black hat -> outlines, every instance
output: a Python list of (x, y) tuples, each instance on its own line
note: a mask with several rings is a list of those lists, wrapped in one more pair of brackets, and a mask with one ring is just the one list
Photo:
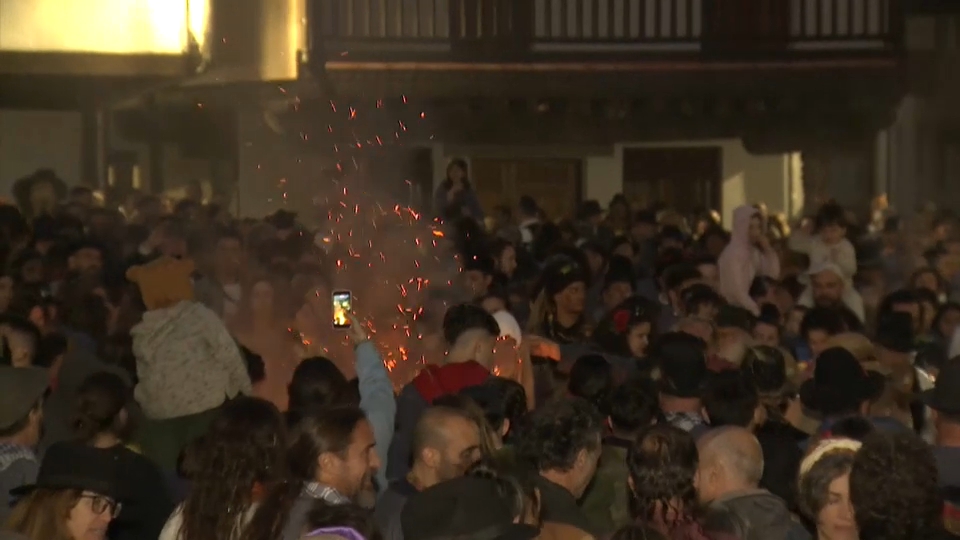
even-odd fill
[(910, 314), (902, 312), (897, 311), (887, 313), (880, 317), (877, 322), (875, 343), (891, 351), (903, 353), (909, 353), (914, 351), (915, 345), (913, 327), (913, 320)]
[(861, 403), (878, 397), (883, 391), (885, 380), (881, 374), (866, 370), (851, 352), (842, 347), (833, 347), (827, 349), (820, 354), (816, 361), (813, 377), (802, 384), (799, 392), (801, 403), (808, 408), (825, 415), (847, 412), (856, 409)]
[(109, 450), (97, 448), (76, 442), (61, 442), (50, 446), (44, 455), (35, 484), (15, 488), (10, 493), (15, 496), (25, 495), (36, 489), (42, 488), (51, 489), (73, 489), (93, 492), (100, 495), (116, 499), (120, 498), (119, 485), (119, 457), (117, 453)]
[(546, 293), (548, 297), (554, 296), (576, 282), (586, 283), (587, 279), (583, 270), (577, 262), (567, 257), (560, 257), (545, 268), (541, 275), (540, 281), (535, 288), (535, 297), (542, 291)]
[(50, 376), (47, 370), (34, 367), (22, 367), (0, 366), (0, 429), (7, 429), (14, 425), (26, 416), (37, 404), (46, 391), (50, 383)]
[(705, 352), (705, 344), (697, 337), (681, 332), (671, 332), (661, 336), (651, 347), (651, 356), (656, 359), (660, 369), (660, 390), (665, 394), (682, 398), (688, 398), (699, 397), (708, 374)]
[(751, 333), (756, 320), (752, 313), (743, 307), (726, 304), (720, 306), (715, 321), (715, 325), (719, 328), (738, 328)]
[(942, 366), (937, 376), (934, 388), (925, 391), (920, 395), (923, 402), (932, 409), (948, 415), (960, 415), (960, 358), (956, 357), (946, 361)]
[(514, 523), (514, 511), (508, 497), (505, 497), (497, 481), (487, 478), (466, 476), (440, 483), (410, 497), (401, 511), (401, 528), (405, 538), (421, 540), (434, 540), (456, 538), (470, 538), (474, 540), (531, 539), (536, 537), (537, 529), (520, 526)]

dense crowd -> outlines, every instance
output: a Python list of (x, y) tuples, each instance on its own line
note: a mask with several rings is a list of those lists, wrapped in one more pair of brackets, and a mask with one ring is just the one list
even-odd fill
[[(40, 171), (15, 183), (15, 203), (0, 208), (0, 538), (39, 540), (525, 540), (728, 540), (936, 540), (960, 537), (960, 268), (960, 239), (949, 211), (898, 214), (879, 199), (866, 217), (828, 201), (797, 221), (768, 213), (762, 204), (738, 207), (727, 231), (714, 210), (683, 212), (661, 205), (637, 209), (620, 194), (604, 208), (596, 201), (583, 201), (575, 216), (546, 216), (531, 197), (483, 212), (463, 161), (453, 161), (434, 198), (429, 233), (438, 261), (447, 254), (456, 269), (444, 280), (439, 262), (428, 279), (387, 263), (361, 271), (344, 267), (366, 245), (388, 260), (359, 230), (339, 233), (327, 222), (280, 211), (261, 220), (237, 219), (193, 188), (178, 202), (138, 193), (119, 201), (82, 187), (67, 189), (52, 171)], [(348, 329), (334, 329), (330, 296), (349, 273), (370, 283), (350, 282), (356, 301)], [(378, 303), (389, 289), (402, 295), (390, 319)], [(317, 214), (332, 218), (342, 201)]]

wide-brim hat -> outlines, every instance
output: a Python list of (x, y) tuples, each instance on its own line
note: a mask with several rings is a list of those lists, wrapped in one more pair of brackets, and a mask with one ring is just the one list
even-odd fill
[(405, 537), (423, 540), (458, 538), (472, 538), (480, 540), (495, 540), (507, 538), (514, 540), (528, 540), (536, 537), (536, 529), (519, 528), (514, 522), (513, 509), (504, 498), (500, 488), (494, 479), (466, 476), (440, 483), (410, 497), (404, 506), (401, 516), (401, 527)]
[(119, 479), (120, 470), (119, 455), (112, 450), (97, 448), (77, 442), (63, 442), (52, 445), (45, 453), (35, 483), (18, 487), (9, 492), (13, 496), (20, 497), (38, 489), (46, 489), (61, 490), (72, 489), (91, 492), (116, 499), (121, 498)]
[(875, 399), (883, 392), (886, 380), (882, 374), (868, 370), (847, 350), (837, 346), (823, 351), (816, 361), (813, 377), (804, 382), (799, 389), (799, 396), (802, 404), (809, 409), (822, 414), (830, 414), (855, 409), (863, 402)]
[(50, 383), (50, 377), (47, 370), (33, 367), (22, 367), (0, 366), (0, 429), (9, 428), (25, 417), (37, 404), (46, 391)]

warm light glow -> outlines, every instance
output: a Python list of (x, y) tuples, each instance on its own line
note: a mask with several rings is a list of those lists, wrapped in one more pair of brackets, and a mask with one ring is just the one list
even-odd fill
[(177, 55), (186, 53), (191, 33), (202, 49), (204, 44), (209, 13), (209, 0), (0, 0), (0, 51), (123, 54), (140, 54)]

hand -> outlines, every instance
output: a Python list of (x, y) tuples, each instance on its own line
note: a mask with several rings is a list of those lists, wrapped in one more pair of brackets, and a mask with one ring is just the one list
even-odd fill
[(354, 342), (354, 346), (357, 346), (369, 340), (369, 336), (366, 327), (362, 325), (355, 315), (351, 313), (346, 315), (350, 322), (350, 336)]
[(558, 344), (541, 336), (531, 335), (524, 337), (524, 343), (529, 343), (530, 355), (550, 358), (556, 361), (560, 361), (560, 348)]
[(759, 249), (764, 252), (768, 252), (772, 250), (771, 244), (769, 239), (766, 235), (762, 235), (757, 242)]

